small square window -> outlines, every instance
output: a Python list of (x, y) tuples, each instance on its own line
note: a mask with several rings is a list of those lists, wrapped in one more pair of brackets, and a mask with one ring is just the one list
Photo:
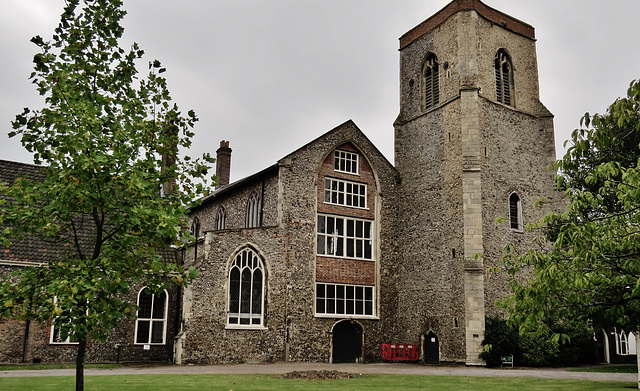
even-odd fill
[(334, 167), (335, 171), (350, 173), (354, 174), (358, 174), (358, 154), (344, 151), (336, 150), (334, 154)]

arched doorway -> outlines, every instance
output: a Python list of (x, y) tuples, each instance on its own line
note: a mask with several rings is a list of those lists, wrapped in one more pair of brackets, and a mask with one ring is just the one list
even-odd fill
[(360, 361), (362, 353), (362, 328), (357, 322), (345, 320), (334, 325), (332, 333), (332, 363), (354, 363)]
[(439, 340), (437, 336), (433, 331), (429, 331), (429, 333), (424, 336), (423, 342), (424, 362), (428, 364), (439, 364)]

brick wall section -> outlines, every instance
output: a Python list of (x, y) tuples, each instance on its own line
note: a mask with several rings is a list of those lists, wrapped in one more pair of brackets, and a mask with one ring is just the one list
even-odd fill
[(229, 141), (222, 140), (220, 143), (220, 146), (216, 152), (216, 175), (219, 181), (218, 186), (224, 186), (230, 184), (230, 178), (231, 156), (232, 149), (229, 146)]
[(367, 261), (347, 259), (323, 257), (318, 256), (316, 259), (316, 281), (321, 282), (329, 282), (362, 285), (376, 285), (376, 272), (375, 261)]

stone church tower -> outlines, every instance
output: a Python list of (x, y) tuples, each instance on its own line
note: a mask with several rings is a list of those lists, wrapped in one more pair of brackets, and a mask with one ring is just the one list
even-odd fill
[(511, 242), (521, 247), (529, 245), (533, 236), (524, 229), (524, 224), (538, 221), (551, 207), (534, 208), (534, 203), (543, 198), (553, 201), (554, 192), (553, 173), (547, 168), (555, 159), (552, 115), (539, 100), (538, 77), (534, 27), (489, 7), (478, 0), (454, 0), (433, 16), (400, 37), (400, 113), (395, 123), (395, 159), (399, 177), (399, 252), (398, 321), (396, 334), (410, 341), (422, 341), (425, 361), (462, 361), (472, 365), (479, 364), (486, 314), (500, 314), (494, 301), (506, 295), (506, 277), (487, 272), (489, 267), (498, 266), (504, 245)]

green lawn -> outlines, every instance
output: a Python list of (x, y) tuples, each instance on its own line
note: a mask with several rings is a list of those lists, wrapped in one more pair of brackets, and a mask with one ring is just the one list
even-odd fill
[[(89, 376), (85, 378), (85, 390), (141, 391), (148, 390), (222, 390), (226, 391), (255, 390), (271, 390), (275, 391), (296, 390), (312, 391), (317, 390), (419, 390), (458, 391), (463, 390), (512, 391), (537, 390), (554, 391), (629, 390), (637, 386), (635, 382), (620, 382), (518, 378), (493, 378), (408, 375), (386, 375), (372, 374), (350, 379), (334, 380), (297, 380), (281, 379), (271, 375), (153, 375)], [(37, 390), (58, 391), (74, 389), (74, 377), (32, 377), (0, 378), (0, 390)]]
[(627, 365), (600, 366), (592, 367), (587, 367), (571, 369), (568, 371), (579, 372), (586, 372), (609, 373), (637, 373), (638, 371), (637, 366), (633, 364), (629, 364)]

